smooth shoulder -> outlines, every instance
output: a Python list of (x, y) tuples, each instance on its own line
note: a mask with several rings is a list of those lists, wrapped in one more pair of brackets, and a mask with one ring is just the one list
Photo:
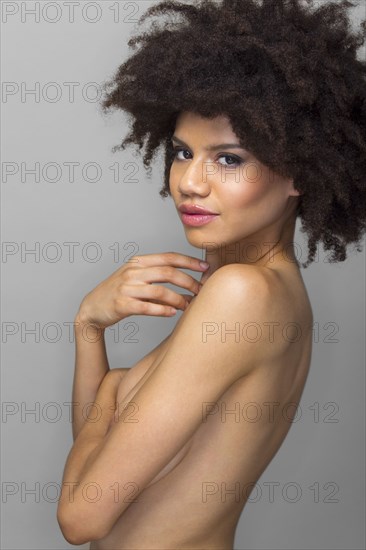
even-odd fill
[(277, 301), (273, 296), (274, 290), (270, 275), (263, 268), (247, 265), (229, 264), (216, 270), (206, 281), (197, 296), (193, 299), (176, 327), (175, 333), (180, 332), (181, 326), (188, 326), (194, 330), (208, 320), (217, 323), (225, 322), (230, 323), (238, 321), (248, 323), (256, 319), (261, 322), (265, 322), (269, 316), (275, 315), (278, 308)]
[[(238, 377), (244, 375), (267, 359), (281, 352), (281, 344), (277, 347), (269, 341), (268, 321), (278, 320), (279, 300), (272, 297), (271, 273), (267, 273), (263, 268), (247, 265), (229, 264), (218, 269), (208, 278), (179, 321), (171, 341), (168, 356), (177, 358), (189, 341), (191, 352), (200, 357), (204, 364), (207, 353), (207, 361), (221, 357), (222, 366), (226, 369), (230, 363)], [(226, 335), (226, 330), (235, 331), (230, 337)]]
[[(207, 280), (198, 295), (196, 303), (197, 318), (213, 319), (217, 327), (239, 328), (240, 336), (240, 346), (234, 338), (227, 340), (233, 347), (237, 347), (248, 360), (247, 365), (252, 366), (270, 362), (283, 356), (298, 336), (298, 329), (302, 334), (303, 299), (298, 300), (278, 272), (269, 268), (244, 264), (229, 264), (215, 271)], [(287, 327), (290, 332), (286, 332), (286, 337), (275, 337), (281, 333)], [(192, 317), (192, 329), (195, 321)], [(215, 317), (214, 311), (218, 312)]]
[(220, 296), (224, 292), (226, 296), (249, 299), (251, 295), (256, 298), (257, 302), (270, 296), (273, 291), (273, 287), (276, 283), (271, 270), (258, 266), (247, 264), (228, 264), (216, 270), (207, 280), (200, 291), (199, 296), (204, 295), (208, 297), (219, 294)]
[[(286, 294), (282, 280), (275, 271), (267, 268), (245, 264), (229, 264), (218, 269), (207, 279), (196, 298), (192, 311), (197, 313), (197, 318), (202, 317), (207, 318), (208, 312), (212, 315), (215, 310), (219, 313), (218, 318), (231, 323), (238, 321), (244, 325), (257, 322), (261, 327), (266, 327), (269, 321), (284, 322), (290, 317), (292, 321), (292, 306)], [(193, 314), (190, 318), (195, 321)]]

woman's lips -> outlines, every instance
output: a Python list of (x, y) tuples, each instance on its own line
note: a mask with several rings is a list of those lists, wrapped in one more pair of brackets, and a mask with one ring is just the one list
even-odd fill
[(184, 224), (191, 226), (200, 226), (208, 223), (214, 219), (219, 215), (217, 214), (195, 214), (181, 213), (181, 218)]

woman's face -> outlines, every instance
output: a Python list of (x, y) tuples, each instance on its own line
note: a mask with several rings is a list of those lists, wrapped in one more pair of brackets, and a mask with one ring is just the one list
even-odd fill
[[(175, 155), (170, 174), (170, 190), (177, 209), (182, 205), (198, 205), (218, 214), (210, 222), (203, 225), (195, 226), (184, 224), (187, 240), (195, 247), (204, 247), (203, 242), (218, 245), (234, 243), (242, 241), (248, 244), (270, 242), (276, 243), (281, 233), (281, 228), (297, 204), (299, 192), (295, 190), (291, 179), (285, 179), (274, 173), (240, 145), (237, 136), (233, 131), (229, 119), (224, 115), (211, 120), (190, 112), (184, 112), (178, 117), (172, 142), (175, 151)], [(231, 146), (222, 146), (222, 144), (231, 144)]]

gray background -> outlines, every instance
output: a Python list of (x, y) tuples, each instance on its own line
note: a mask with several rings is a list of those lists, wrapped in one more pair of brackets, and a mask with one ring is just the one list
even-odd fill
[[(64, 2), (2, 2), (2, 80), (9, 94), (2, 98), (3, 131), (2, 150), (2, 350), (2, 549), (62, 549), (72, 547), (64, 539), (56, 521), (57, 493), (65, 461), (72, 444), (69, 410), (74, 366), (74, 345), (71, 324), (83, 296), (135, 254), (175, 251), (202, 258), (202, 252), (187, 243), (171, 198), (163, 200), (158, 193), (162, 180), (162, 157), (157, 158), (150, 180), (133, 148), (113, 155), (110, 149), (127, 134), (126, 119), (120, 111), (108, 119), (101, 117), (96, 99), (97, 87), (88, 83), (102, 83), (130, 53), (126, 43), (135, 26), (135, 21), (152, 2), (79, 2), (72, 23)], [(302, 396), (300, 414), (282, 446), (260, 480), (242, 514), (235, 538), (235, 549), (364, 549), (365, 437), (365, 253), (352, 253), (344, 264), (329, 265), (321, 248), (318, 261), (302, 272), (315, 314), (312, 367)], [(131, 366), (170, 332), (181, 313), (171, 319), (134, 316), (105, 331), (110, 367)], [(306, 257), (306, 247), (298, 226), (295, 237), (301, 261)], [(353, 11), (355, 24), (365, 16), (365, 1)], [(74, 179), (70, 177), (66, 163), (77, 162)], [(40, 179), (26, 171), (39, 162)], [(71, 100), (66, 82), (79, 83)], [(111, 167), (118, 164), (121, 175), (115, 183)], [(25, 12), (38, 7), (40, 18)], [(39, 86), (37, 95), (23, 93)], [(74, 259), (71, 254), (70, 242), (75, 243)], [(15, 12), (6, 18), (5, 7)], [(96, 163), (100, 174), (88, 163)], [(273, 499), (269, 487), (274, 487)]]

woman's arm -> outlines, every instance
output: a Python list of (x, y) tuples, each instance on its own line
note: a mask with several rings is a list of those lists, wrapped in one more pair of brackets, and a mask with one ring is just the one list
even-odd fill
[[(57, 511), (57, 517), (60, 527), (63, 521), (62, 516), (62, 508), (67, 501), (69, 503), (74, 501), (74, 492), (81, 478), (99, 453), (104, 444), (105, 437), (109, 431), (116, 407), (116, 397), (119, 385), (127, 369), (112, 369), (105, 375), (93, 401), (95, 411), (88, 414), (79, 432), (67, 459), (63, 475), (62, 488)], [(73, 539), (67, 538), (70, 543), (74, 544)], [(72, 478), (72, 482), (67, 481)]]
[(72, 473), (73, 479), (77, 482), (96, 454), (96, 450), (100, 449), (111, 426), (116, 407), (116, 397), (119, 385), (127, 369), (117, 368), (111, 370), (105, 375), (93, 401), (93, 405), (89, 410), (68, 457), (65, 469)]
[[(134, 407), (134, 419), (122, 414), (103, 439), (96, 439), (90, 426), (86, 425), (73, 447), (65, 468), (58, 517), (61, 529), (66, 539), (73, 544), (79, 544), (104, 537), (132, 502), (124, 494), (133, 486), (137, 492), (136, 497), (185, 444), (204, 420), (205, 404), (216, 402), (219, 396), (239, 378), (248, 374), (268, 353), (268, 347), (261, 341), (254, 344), (246, 339), (223, 341), (219, 330), (212, 332), (212, 339), (203, 338), (204, 323), (217, 327), (223, 326), (223, 318), (229, 328), (240, 320), (245, 324), (249, 322), (264, 322), (268, 317), (268, 311), (273, 309), (273, 298), (270, 287), (263, 273), (248, 267), (238, 270), (228, 265), (215, 272), (206, 283), (199, 295), (185, 315), (166, 352), (149, 377), (133, 397)], [(73, 499), (68, 498), (67, 485), (74, 485)], [(271, 344), (271, 351), (277, 354), (277, 347)], [(88, 489), (92, 489), (91, 499), (86, 493)], [(77, 466), (83, 461), (82, 472)]]
[(172, 316), (171, 307), (184, 309), (191, 298), (191, 295), (180, 295), (168, 289), (150, 284), (155, 281), (172, 283), (195, 293), (199, 292), (200, 284), (192, 277), (175, 269), (179, 267), (201, 271), (206, 269), (197, 258), (174, 253), (164, 253), (133, 257), (124, 265), (117, 269), (114, 273), (85, 296), (81, 303), (75, 319), (76, 351), (76, 360), (73, 390), (73, 406), (72, 410), (73, 436), (75, 441), (85, 421), (85, 405), (93, 401), (100, 384), (109, 369), (104, 339), (104, 329), (132, 315)]
[(110, 371), (107, 356), (103, 329), (97, 329), (91, 325), (85, 324), (80, 318), (75, 317), (75, 344), (76, 348), (74, 376), (72, 394), (72, 422), (73, 440), (75, 441), (85, 423), (90, 408), (88, 404), (94, 403), (98, 390), (106, 374)]

